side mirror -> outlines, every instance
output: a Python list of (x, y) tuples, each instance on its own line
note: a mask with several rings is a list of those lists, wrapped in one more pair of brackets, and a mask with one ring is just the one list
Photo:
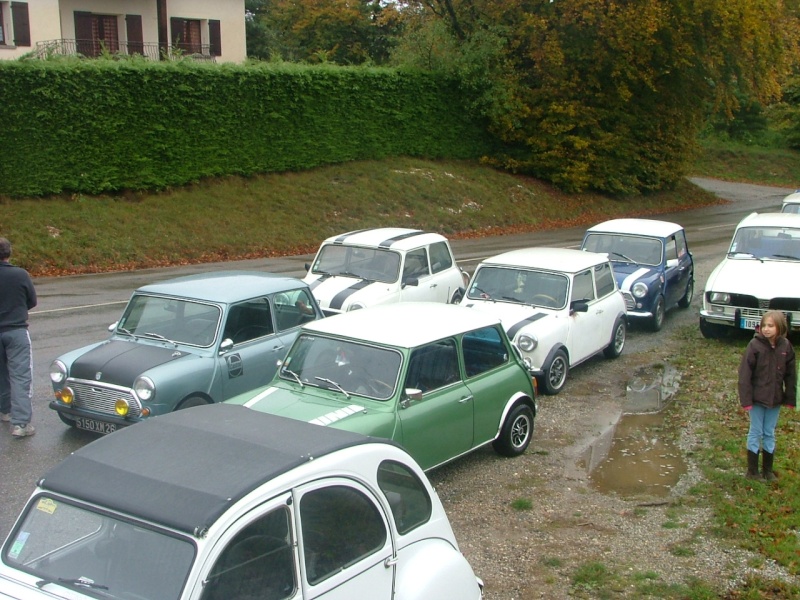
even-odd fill
[(408, 286), (412, 286), (415, 287), (419, 285), (419, 281), (418, 278), (414, 277), (410, 277), (402, 280), (402, 287)]
[(108, 326), (108, 331), (110, 332), (114, 332), (118, 324), (118, 321), (117, 321)]
[(582, 313), (588, 312), (588, 303), (583, 300), (578, 300), (571, 303), (571, 312), (584, 312)]
[(412, 401), (418, 401), (422, 400), (423, 394), (421, 390), (416, 388), (406, 388), (404, 391), (403, 397), (400, 403), (401, 408), (405, 409), (409, 407)]
[(674, 268), (678, 266), (679, 264), (679, 259), (675, 258), (673, 259), (668, 259), (666, 262), (666, 267), (669, 268)]
[(233, 339), (227, 338), (221, 342), (219, 349), (220, 354), (222, 354), (226, 352), (231, 349), (234, 345)]
[(308, 263), (304, 263), (304, 267), (307, 273), (310, 269), (310, 264)]

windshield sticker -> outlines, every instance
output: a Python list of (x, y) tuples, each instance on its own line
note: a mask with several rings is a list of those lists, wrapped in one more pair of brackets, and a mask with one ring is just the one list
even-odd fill
[(16, 559), (20, 556), (30, 534), (24, 531), (19, 533), (10, 550), (9, 555), (12, 559)]
[(39, 500), (36, 506), (36, 509), (49, 514), (53, 514), (59, 505), (56, 502), (50, 498), (43, 498)]

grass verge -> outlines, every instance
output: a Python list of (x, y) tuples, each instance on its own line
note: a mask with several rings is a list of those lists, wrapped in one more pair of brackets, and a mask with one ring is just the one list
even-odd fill
[(248, 178), (230, 177), (159, 193), (93, 197), (78, 195), (41, 199), (0, 199), (0, 233), (14, 244), (14, 262), (36, 276), (86, 273), (311, 253), (325, 237), (350, 230), (382, 226), (412, 227), (440, 232), (452, 238), (486, 236), (592, 224), (612, 217), (651, 215), (716, 203), (716, 197), (686, 182), (675, 190), (639, 197), (615, 198), (593, 194), (566, 195), (536, 179), (509, 174), (471, 161), (429, 161), (407, 158), (347, 163), (296, 173), (271, 174)]

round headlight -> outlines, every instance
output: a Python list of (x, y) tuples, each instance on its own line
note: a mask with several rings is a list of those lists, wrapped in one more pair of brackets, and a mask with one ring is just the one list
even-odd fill
[(364, 304), (360, 302), (354, 302), (349, 306), (347, 310), (348, 312), (365, 308)]
[(115, 412), (119, 415), (123, 417), (127, 415), (129, 411), (129, 402), (125, 399), (119, 399), (115, 401)]
[(726, 293), (718, 292), (711, 292), (709, 295), (709, 299), (711, 303), (726, 304), (730, 304), (731, 299), (730, 298), (730, 294)]
[(50, 367), (50, 378), (53, 383), (60, 384), (66, 380), (67, 376), (67, 369), (63, 362), (59, 360), (55, 360)]
[(151, 400), (155, 394), (155, 385), (149, 377), (138, 377), (135, 381), (133, 387), (133, 391), (140, 400), (145, 401)]
[(518, 337), (517, 342), (520, 349), (525, 352), (529, 352), (535, 349), (538, 345), (538, 341), (536, 337), (531, 335), (523, 334)]
[(633, 295), (637, 298), (642, 298), (646, 296), (648, 291), (648, 286), (642, 282), (638, 282), (633, 285), (631, 290)]

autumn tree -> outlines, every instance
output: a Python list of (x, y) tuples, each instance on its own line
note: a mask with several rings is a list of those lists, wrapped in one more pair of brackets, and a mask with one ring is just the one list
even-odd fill
[(463, 71), (467, 85), (476, 93), (475, 107), (490, 119), (493, 132), (509, 145), (509, 152), (494, 159), (505, 167), (546, 178), (569, 190), (596, 189), (613, 193), (630, 193), (661, 189), (673, 185), (683, 176), (698, 131), (710, 106), (729, 112), (737, 108), (738, 98), (747, 97), (766, 103), (779, 96), (781, 85), (796, 57), (797, 19), (781, 0), (458, 0), (424, 0), (411, 5), (415, 28), (406, 35), (396, 55), (401, 61)]
[(361, 64), (366, 63), (381, 64), (387, 60), (399, 25), (397, 14), (392, 4), (384, 4), (378, 0), (248, 0), (249, 21), (248, 28), (248, 56), (256, 58), (311, 62), (331, 62), (339, 64)]

